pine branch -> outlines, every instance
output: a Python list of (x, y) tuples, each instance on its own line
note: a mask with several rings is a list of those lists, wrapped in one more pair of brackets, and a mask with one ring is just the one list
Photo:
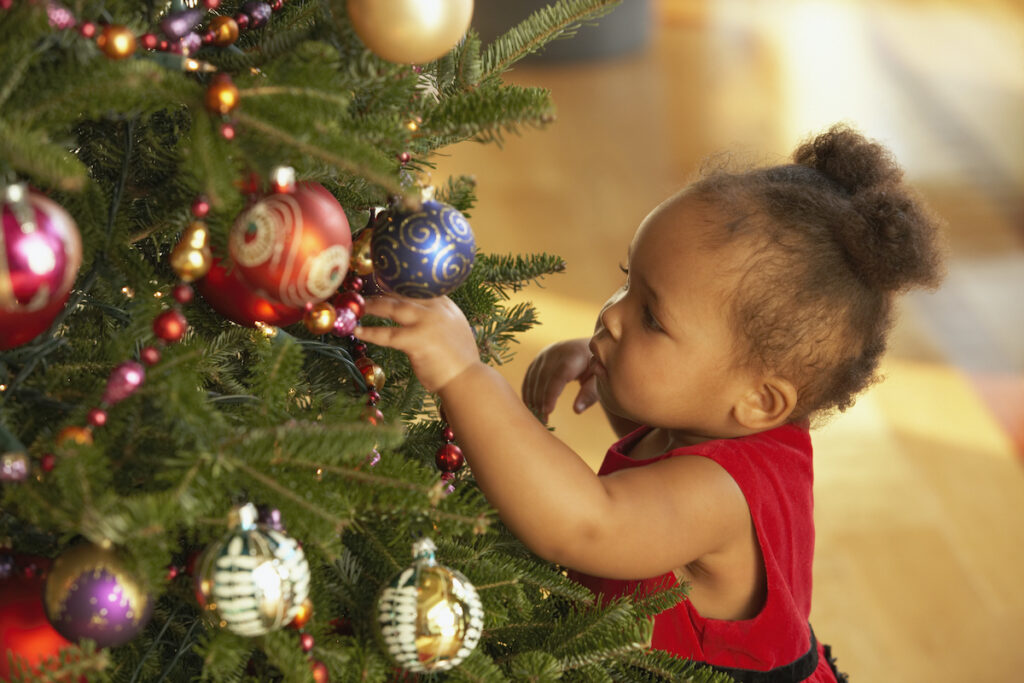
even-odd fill
[(343, 157), (324, 149), (319, 146), (304, 142), (267, 122), (257, 119), (243, 112), (239, 112), (234, 115), (240, 127), (250, 129), (266, 136), (270, 139), (293, 148), (300, 154), (320, 160), (346, 172), (361, 176), (392, 194), (404, 194), (404, 190), (398, 182), (386, 172), (381, 161), (369, 161), (369, 157), (372, 150), (356, 139), (352, 139), (353, 151), (365, 151), (367, 156), (360, 160)]
[(554, 112), (549, 92), (543, 88), (514, 86), (486, 86), (452, 95), (431, 108), (424, 110), (424, 136), (429, 135), (428, 143), (431, 148), (437, 148), (463, 140), (472, 139), (484, 143), (500, 143), (505, 133), (518, 133), (523, 125), (539, 127), (550, 121)]
[(540, 50), (544, 45), (559, 37), (570, 37), (581, 23), (594, 20), (610, 12), (619, 4), (620, 0), (559, 0), (559, 2), (540, 9), (492, 43), (483, 55), (483, 68), (480, 80), (484, 82), (495, 78), (506, 71), (517, 61)]
[(0, 118), (0, 157), (21, 175), (34, 178), (47, 186), (73, 192), (82, 190), (87, 182), (87, 172), (83, 164), (68, 153), (63, 145), (53, 143), (43, 131), (12, 124)]
[(478, 272), (480, 279), (490, 285), (506, 299), (508, 289), (515, 293), (531, 282), (538, 283), (547, 275), (564, 272), (566, 264), (562, 257), (544, 253), (539, 254), (513, 255), (479, 254), (474, 263), (474, 270)]

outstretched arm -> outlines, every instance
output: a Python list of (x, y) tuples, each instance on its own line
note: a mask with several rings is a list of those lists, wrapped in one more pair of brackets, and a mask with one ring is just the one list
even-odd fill
[(718, 465), (704, 458), (677, 457), (603, 477), (596, 476), (584, 460), (554, 436), (528, 411), (507, 382), (492, 368), (481, 362), (473, 334), (460, 310), (446, 297), (423, 300), (391, 296), (368, 299), (366, 313), (395, 321), (400, 327), (364, 327), (355, 333), (367, 342), (401, 349), (409, 356), (413, 369), (426, 388), (440, 394), (448, 418), (481, 489), (515, 535), (540, 556), (584, 572), (611, 578), (634, 578), (656, 575), (686, 564), (731, 543), (750, 527), (746, 504), (735, 483)]

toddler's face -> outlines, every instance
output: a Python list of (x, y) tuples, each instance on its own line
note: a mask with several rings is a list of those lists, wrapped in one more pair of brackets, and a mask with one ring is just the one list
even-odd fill
[(706, 237), (721, 228), (722, 218), (710, 207), (682, 194), (663, 203), (641, 223), (630, 246), (626, 282), (605, 305), (590, 345), (598, 390), (604, 406), (611, 412), (640, 423), (680, 431), (683, 438), (693, 437), (694, 441), (735, 435), (729, 417), (734, 400), (749, 389), (754, 377), (735, 362), (736, 337), (728, 316), (746, 252), (742, 245), (711, 248)]

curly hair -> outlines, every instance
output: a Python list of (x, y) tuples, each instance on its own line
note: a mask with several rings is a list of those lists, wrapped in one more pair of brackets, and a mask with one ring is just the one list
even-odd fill
[(687, 194), (709, 203), (728, 216), (723, 232), (713, 239), (722, 244), (748, 238), (754, 250), (731, 306), (733, 319), (742, 341), (739, 355), (794, 382), (799, 396), (793, 419), (846, 410), (860, 392), (877, 380), (877, 369), (888, 339), (896, 296), (915, 286), (935, 288), (942, 279), (943, 250), (939, 244), (940, 224), (902, 182), (902, 171), (886, 148), (842, 124), (799, 145), (793, 156), (793, 163), (738, 172), (713, 171), (688, 188)]

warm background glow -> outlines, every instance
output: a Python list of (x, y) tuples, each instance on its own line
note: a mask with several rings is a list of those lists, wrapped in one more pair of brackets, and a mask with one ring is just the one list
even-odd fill
[[(550, 88), (558, 108), (558, 120), (545, 131), (510, 138), (502, 150), (468, 143), (448, 151), (436, 174), (475, 174), (479, 184), (479, 205), (470, 215), (479, 245), (488, 252), (551, 252), (566, 258), (568, 271), (523, 294), (539, 306), (544, 325), (524, 336), (518, 358), (504, 370), (516, 387), (531, 357), (552, 340), (589, 334), (599, 305), (617, 285), (628, 239), (645, 213), (689, 178), (709, 155), (726, 149), (756, 161), (780, 161), (804, 136), (843, 119), (890, 146), (904, 165), (909, 179), (948, 222), (952, 257), (948, 282), (935, 294), (915, 294), (906, 301), (886, 365), (887, 381), (864, 396), (854, 409), (816, 434), (818, 540), (813, 621), (819, 638), (834, 645), (842, 667), (857, 681), (954, 683), (1018, 681), (1024, 668), (1024, 459), (1024, 7), (1010, 0), (791, 0), (653, 0), (651, 36), (646, 49), (613, 59), (524, 63), (509, 75), (514, 82)], [(552, 419), (559, 434), (595, 464), (612, 438), (596, 411), (573, 416), (570, 393)], [(488, 12), (488, 1), (478, 0), (476, 13)]]

